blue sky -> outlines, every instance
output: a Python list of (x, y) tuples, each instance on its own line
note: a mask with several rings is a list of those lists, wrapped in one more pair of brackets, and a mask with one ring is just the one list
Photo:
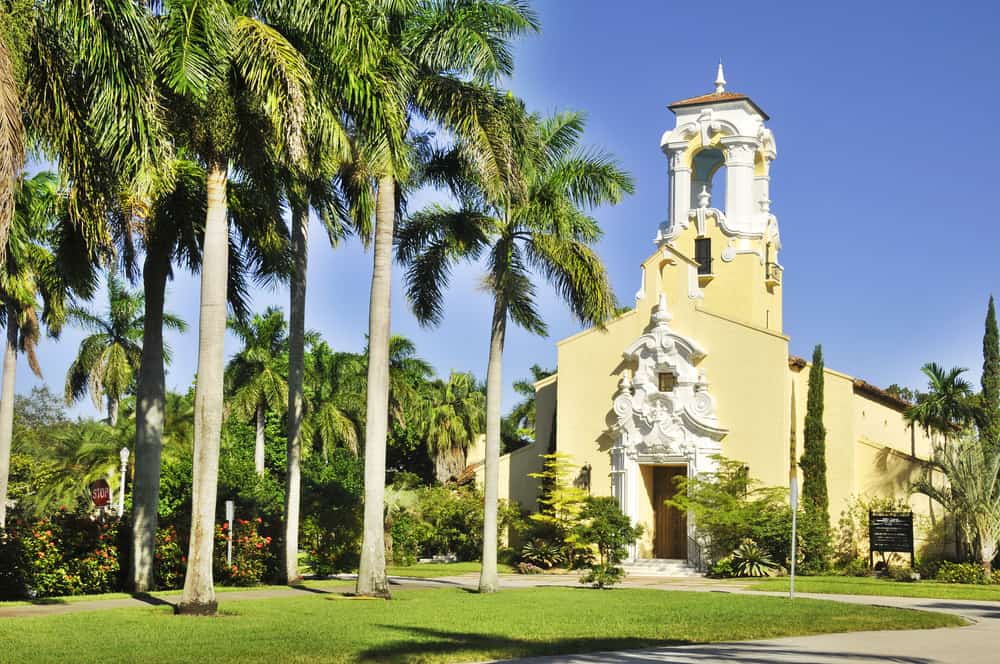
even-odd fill
[[(618, 206), (596, 212), (606, 232), (599, 248), (621, 302), (630, 304), (638, 285), (638, 265), (652, 252), (656, 227), (667, 215), (667, 163), (658, 146), (660, 134), (674, 124), (669, 102), (711, 91), (718, 59), (724, 59), (729, 90), (748, 94), (769, 113), (779, 152), (772, 168), (772, 210), (779, 218), (783, 243), (785, 328), (794, 354), (805, 355), (822, 342), (828, 366), (883, 386), (894, 382), (922, 388), (919, 366), (931, 360), (970, 368), (970, 378), (979, 381), (984, 314), (989, 293), (1000, 295), (1000, 230), (991, 196), (998, 189), (1000, 9), (996, 3), (837, 2), (684, 3), (663, 1), (543, 0), (537, 3), (543, 33), (518, 42), (517, 71), (509, 86), (535, 111), (582, 110), (588, 114), (587, 143), (612, 151), (636, 179), (637, 193)], [(366, 329), (371, 257), (354, 241), (332, 252), (320, 227), (312, 227), (306, 326), (319, 331), (337, 349), (360, 350)], [(485, 374), (490, 305), (478, 288), (481, 270), (473, 265), (456, 271), (442, 327), (423, 331), (408, 311), (396, 277), (392, 328), (416, 341), (419, 352), (443, 374), (454, 368)], [(540, 302), (551, 332), (547, 339), (512, 330), (504, 360), (505, 410), (514, 402), (510, 382), (526, 375), (529, 365), (555, 366), (555, 342), (580, 329), (549, 289), (542, 287)], [(175, 353), (167, 385), (186, 389), (196, 368), (198, 281), (181, 273), (169, 289), (168, 308), (192, 324), (188, 335), (167, 335)], [(46, 382), (59, 390), (82, 334), (68, 329), (58, 343), (45, 339), (40, 350)], [(257, 293), (256, 306), (287, 305), (286, 290)], [(17, 383), (22, 393), (38, 382), (22, 362)], [(83, 415), (95, 412), (88, 401), (75, 410)], [(226, 353), (237, 350), (231, 338)]]

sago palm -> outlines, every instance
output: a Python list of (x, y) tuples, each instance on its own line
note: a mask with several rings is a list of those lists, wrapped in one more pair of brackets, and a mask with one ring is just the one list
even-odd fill
[(231, 395), (228, 407), (231, 414), (241, 419), (255, 421), (254, 459), (256, 472), (263, 475), (265, 468), (265, 415), (269, 408), (284, 410), (287, 406), (287, 325), (281, 310), (270, 307), (263, 315), (255, 315), (249, 323), (230, 318), (229, 327), (242, 341), (243, 347), (230, 361), (226, 371), (227, 392)]
[[(538, 27), (534, 13), (519, 0), (411, 0), (404, 2), (372, 2), (371, 25), (388, 46), (378, 67), (392, 80), (393, 96), (399, 104), (394, 115), (423, 120), (468, 139), (483, 170), (500, 179), (509, 172), (512, 143), (504, 110), (504, 98), (493, 87), (501, 77), (511, 74), (514, 61), (509, 39)], [(362, 595), (389, 597), (389, 588), (385, 571), (384, 520), (385, 459), (388, 422), (391, 263), (395, 221), (399, 211), (400, 183), (408, 178), (410, 156), (398, 147), (409, 134), (409, 122), (397, 126), (361, 127), (376, 185), (373, 267), (369, 311), (369, 335), (370, 353), (366, 418), (365, 464), (365, 504), (362, 548), (356, 592)]]
[[(449, 281), (452, 263), (463, 258), (474, 259), (485, 253), (484, 288), (493, 301), (486, 395), (485, 508), (481, 592), (497, 591), (497, 523), (502, 380), (501, 361), (509, 321), (540, 336), (546, 334), (546, 326), (536, 305), (535, 273), (550, 283), (582, 324), (599, 324), (614, 314), (616, 301), (603, 265), (591, 246), (602, 235), (598, 222), (584, 211), (603, 204), (615, 204), (634, 189), (630, 176), (620, 169), (609, 155), (579, 146), (585, 122), (579, 113), (562, 113), (546, 119), (529, 117), (533, 139), (520, 145), (517, 161), (526, 181), (524, 191), (492, 191), (482, 183), (487, 179), (474, 168), (462, 168), (469, 160), (450, 158), (446, 161), (459, 167), (450, 182), (461, 207), (432, 206), (411, 216), (399, 234), (398, 257), (407, 266), (406, 291), (417, 318), (425, 324), (438, 324), (443, 317), (443, 292)], [(461, 142), (453, 152), (460, 158), (466, 147)]]
[[(117, 275), (109, 273), (107, 278), (108, 308), (104, 313), (96, 313), (79, 306), (71, 306), (67, 313), (69, 322), (91, 332), (80, 344), (78, 352), (67, 373), (65, 389), (67, 404), (77, 401), (89, 392), (95, 407), (100, 409), (105, 402), (108, 422), (113, 428), (118, 422), (121, 398), (134, 387), (135, 376), (139, 368), (142, 351), (143, 322), (145, 317), (145, 300), (142, 293), (128, 289)], [(186, 323), (173, 314), (162, 314), (162, 324), (166, 328), (182, 332), (186, 330)], [(165, 349), (165, 357), (169, 362), (169, 349)]]

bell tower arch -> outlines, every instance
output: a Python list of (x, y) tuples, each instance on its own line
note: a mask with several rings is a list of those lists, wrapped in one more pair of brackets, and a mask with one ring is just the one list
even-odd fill
[(777, 154), (773, 133), (766, 125), (769, 117), (748, 95), (727, 91), (723, 68), (719, 63), (714, 92), (677, 101), (668, 107), (676, 116), (675, 126), (663, 134), (660, 145), (669, 163), (669, 218), (660, 225), (655, 241), (659, 247), (666, 244), (696, 261), (698, 286), (689, 296), (704, 300), (703, 307), (727, 317), (780, 333), (782, 328), (780, 241), (777, 218), (771, 211), (771, 165)]

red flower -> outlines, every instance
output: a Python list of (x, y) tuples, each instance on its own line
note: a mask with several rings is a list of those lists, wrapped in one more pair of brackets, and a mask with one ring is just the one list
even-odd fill
[(262, 523), (262, 519), (261, 517), (257, 517), (256, 520), (257, 523)]
[(258, 549), (262, 549), (264, 545), (262, 542), (258, 542), (256, 546)]
[(38, 554), (38, 558), (40, 558), (40, 559), (45, 557), (45, 553), (41, 551), (39, 551)]

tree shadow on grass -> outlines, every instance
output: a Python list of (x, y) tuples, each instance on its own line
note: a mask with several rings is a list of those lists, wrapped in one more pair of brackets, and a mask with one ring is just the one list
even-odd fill
[[(406, 639), (382, 644), (358, 653), (361, 662), (406, 662), (422, 656), (438, 656), (468, 652), (472, 655), (482, 657), (490, 651), (511, 658), (539, 657), (538, 664), (563, 661), (566, 655), (572, 655), (575, 661), (614, 664), (631, 664), (639, 662), (705, 662), (736, 661), (752, 664), (771, 664), (776, 661), (805, 663), (828, 662), (855, 662), (863, 664), (933, 664), (933, 659), (841, 651), (811, 651), (780, 643), (753, 642), (701, 644), (679, 639), (617, 638), (572, 638), (544, 641), (535, 641), (500, 635), (471, 632), (455, 632), (410, 626), (378, 625), (384, 628), (405, 632), (411, 637), (425, 640)], [(500, 660), (513, 663), (517, 659)]]
[(132, 598), (154, 606), (175, 606), (175, 603), (161, 597), (157, 597), (145, 592), (135, 592), (130, 594)]
[(550, 641), (538, 641), (488, 633), (447, 631), (413, 626), (378, 625), (383, 628), (405, 632), (410, 638), (394, 641), (388, 641), (359, 653), (359, 660), (365, 662), (398, 662), (411, 661), (420, 656), (456, 654), (467, 651), (481, 657), (488, 651), (501, 653), (505, 656), (525, 657), (529, 656), (562, 654), (578, 652), (584, 653), (599, 650), (622, 650), (686, 644), (691, 642), (680, 640), (662, 640), (638, 638), (572, 638)]

